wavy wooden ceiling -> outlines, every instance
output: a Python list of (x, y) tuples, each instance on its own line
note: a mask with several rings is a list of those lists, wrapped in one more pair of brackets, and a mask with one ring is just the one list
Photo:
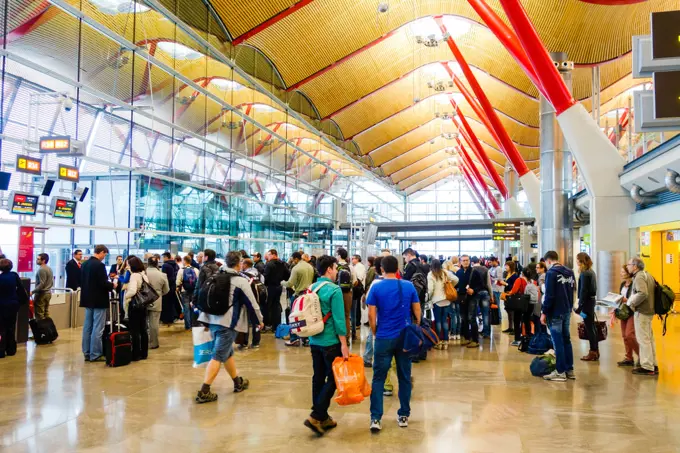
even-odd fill
[[(434, 91), (426, 86), (433, 78), (428, 68), (453, 58), (446, 44), (431, 49), (417, 44), (410, 23), (419, 18), (443, 14), (463, 17), (473, 22), (471, 30), (456, 41), (513, 140), (533, 170), (538, 166), (538, 91), (465, 1), (410, 0), (390, 1), (388, 13), (378, 14), (376, 1), (344, 0), (311, 0), (279, 2), (215, 0), (213, 4), (233, 36), (237, 38), (247, 32), (247, 43), (260, 49), (275, 65), (288, 87), (303, 81), (299, 89), (309, 97), (323, 117), (332, 118), (346, 137), (353, 138), (368, 162), (385, 175), (392, 175), (433, 156), (441, 156), (440, 147), (426, 145), (439, 135), (440, 123), (431, 120), (440, 108), (432, 98)], [(655, 0), (624, 6), (593, 5), (577, 0), (524, 0), (523, 4), (548, 49), (566, 52), (577, 65), (573, 75), (573, 93), (589, 109), (592, 86), (590, 65), (599, 64), (601, 69), (602, 103), (606, 102), (640, 82), (630, 79), (632, 35), (648, 33), (650, 12), (677, 8), (678, 0)], [(461, 106), (499, 172), (505, 164), (504, 157), (464, 100)], [(284, 18), (252, 33), (254, 28), (291, 7)], [(489, 5), (508, 23), (498, 1), (488, 0)], [(440, 175), (436, 172), (427, 176), (428, 180)]]
[[(469, 32), (455, 39), (514, 142), (532, 170), (538, 167), (538, 113), (537, 90), (464, 0), (448, 1), (391, 1), (389, 14), (377, 14), (375, 1), (325, 0), (212, 0), (212, 4), (222, 18), (230, 35), (237, 38), (285, 10), (287, 16), (247, 38), (246, 43), (258, 48), (273, 62), (288, 87), (328, 67), (332, 67), (298, 88), (314, 103), (321, 116), (335, 120), (345, 137), (352, 138), (359, 148), (357, 159), (401, 186), (405, 178), (421, 177), (428, 180), (441, 174), (433, 170), (448, 157), (438, 142), (442, 132), (456, 132), (450, 121), (433, 120), (436, 112), (450, 112), (452, 107), (438, 101), (426, 82), (435, 80), (434, 70), (453, 58), (447, 45), (429, 49), (416, 43), (410, 23), (415, 19), (438, 14), (454, 14), (473, 21)], [(642, 81), (631, 79), (631, 35), (649, 33), (649, 12), (677, 8), (677, 0), (653, 0), (629, 6), (596, 6), (573, 0), (524, 0), (524, 5), (548, 48), (566, 51), (579, 66), (573, 73), (574, 94), (590, 109), (591, 69), (587, 65), (600, 64), (603, 104)], [(240, 119), (231, 113), (221, 115), (220, 105), (201, 97), (191, 100), (193, 89), (172, 84), (172, 77), (155, 68), (150, 71), (152, 91), (143, 85), (145, 62), (135, 58), (133, 95), (147, 94), (141, 102), (164, 108), (155, 111), (170, 120), (173, 108), (179, 124), (191, 130), (226, 136), (232, 147), (252, 152), (263, 142), (262, 156), (270, 155), (278, 145), (266, 143), (268, 135), (247, 124), (243, 132), (250, 142), (228, 128)], [(36, 59), (49, 54), (62, 70), (74, 72), (75, 46), (62, 46), (52, 38), (61, 35), (61, 42), (77, 42), (77, 21), (51, 6), (29, 33), (12, 43), (12, 48)], [(120, 48), (87, 27), (83, 27), (82, 80), (125, 101), (131, 97), (132, 63), (120, 68), (107, 62)], [(83, 2), (84, 12), (130, 40), (140, 41), (140, 29), (145, 40), (163, 39), (174, 40), (201, 51), (190, 38), (152, 11), (135, 15), (138, 35), (134, 36), (127, 15), (105, 15), (87, 2)], [(228, 67), (209, 58), (190, 61), (173, 61), (170, 56), (160, 53), (156, 56), (194, 80), (216, 76), (232, 79), (235, 75)], [(492, 138), (453, 86), (446, 89), (455, 96), (498, 173), (502, 173), (506, 160)], [(248, 88), (226, 92), (210, 82), (205, 88), (233, 105), (272, 103), (266, 96)], [(282, 122), (300, 126), (283, 112), (254, 111), (249, 114), (263, 124)], [(289, 138), (314, 138), (314, 134), (286, 126), (280, 131)], [(9, 16), (10, 29), (26, 21), (30, 16)], [(214, 45), (228, 50), (219, 37), (207, 36)], [(497, 0), (488, 3), (504, 18)], [(182, 97), (189, 99), (186, 109), (175, 101)], [(296, 157), (295, 168), (306, 161)], [(290, 147), (283, 146), (283, 153), (292, 153)], [(347, 56), (367, 45), (367, 50)], [(310, 152), (321, 148), (310, 144)], [(288, 11), (295, 3), (301, 8)]]

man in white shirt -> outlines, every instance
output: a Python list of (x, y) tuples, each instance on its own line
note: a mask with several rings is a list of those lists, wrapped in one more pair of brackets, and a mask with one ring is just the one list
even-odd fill
[(352, 335), (352, 341), (357, 340), (356, 331), (357, 325), (360, 325), (361, 315), (361, 300), (365, 290), (366, 275), (367, 271), (365, 265), (361, 262), (362, 260), (360, 255), (357, 254), (352, 256), (352, 266), (354, 281), (353, 280), (352, 303), (351, 321)]
[[(489, 269), (489, 275), (491, 282), (493, 293), (493, 299), (497, 302), (501, 300), (500, 296), (504, 289), (504, 287), (496, 283), (503, 280), (503, 269), (500, 267), (498, 258), (493, 256), (490, 260), (491, 267)], [(503, 310), (499, 310), (499, 320), (502, 320), (501, 314)]]

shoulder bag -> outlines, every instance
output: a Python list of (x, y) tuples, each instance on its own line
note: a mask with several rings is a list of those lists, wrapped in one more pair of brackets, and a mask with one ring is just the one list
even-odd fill
[(130, 308), (134, 310), (145, 310), (154, 303), (160, 297), (156, 291), (151, 286), (142, 276), (142, 280), (139, 288), (137, 292), (133, 297), (130, 302)]

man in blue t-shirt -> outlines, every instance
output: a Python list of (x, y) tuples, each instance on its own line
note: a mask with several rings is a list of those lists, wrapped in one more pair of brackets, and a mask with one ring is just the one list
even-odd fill
[(382, 258), (381, 265), (385, 279), (370, 291), (366, 302), (369, 308), (369, 323), (375, 338), (372, 388), (370, 409), (371, 415), (370, 429), (374, 434), (381, 430), (381, 420), (383, 413), (383, 395), (385, 380), (393, 357), (396, 362), (399, 390), (400, 408), (398, 412), (397, 420), (400, 427), (407, 427), (410, 414), (411, 378), (411, 360), (403, 351), (401, 343), (401, 331), (410, 324), (413, 315), (416, 324), (420, 324), (421, 310), (418, 295), (412, 283), (397, 279), (398, 261), (393, 255)]

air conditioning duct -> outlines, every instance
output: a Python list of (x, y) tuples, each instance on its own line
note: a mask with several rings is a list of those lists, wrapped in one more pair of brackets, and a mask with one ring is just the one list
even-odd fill
[(630, 191), (630, 195), (633, 200), (638, 204), (653, 204), (658, 202), (658, 197), (653, 195), (646, 195), (643, 189), (639, 186), (634, 184)]
[(668, 169), (665, 178), (665, 184), (669, 191), (673, 193), (680, 193), (680, 174), (672, 169)]

